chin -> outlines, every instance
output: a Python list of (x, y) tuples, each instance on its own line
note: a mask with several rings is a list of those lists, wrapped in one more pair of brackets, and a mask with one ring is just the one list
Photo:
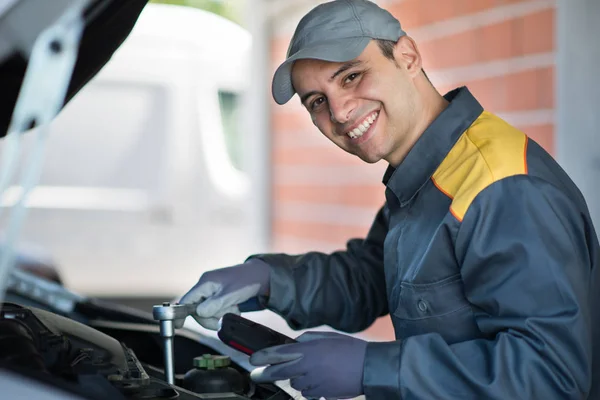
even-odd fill
[(366, 155), (362, 154), (364, 155), (357, 155), (361, 160), (369, 164), (374, 164), (382, 160), (382, 157), (378, 156)]

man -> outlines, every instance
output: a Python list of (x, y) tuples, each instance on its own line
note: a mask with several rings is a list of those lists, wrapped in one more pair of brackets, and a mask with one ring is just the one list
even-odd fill
[(215, 328), (218, 318), (227, 312), (239, 312), (253, 298), (284, 317), (292, 328), (303, 329), (325, 324), (342, 331), (357, 332), (369, 327), (377, 317), (391, 314), (397, 341), (372, 343), (337, 333), (300, 335), (300, 343), (269, 348), (250, 357), (252, 365), (267, 366), (252, 373), (258, 382), (291, 379), (291, 385), (306, 396), (344, 398), (365, 394), (369, 399), (579, 399), (600, 397), (599, 338), (600, 305), (599, 245), (584, 199), (574, 184), (547, 153), (524, 134), (482, 108), (465, 87), (441, 96), (427, 79), (416, 44), (389, 13), (365, 0), (341, 0), (319, 5), (300, 21), (290, 45), (287, 59), (276, 71), (272, 85), (274, 99), (281, 105), (297, 93), (318, 129), (337, 146), (369, 163), (385, 160), (390, 165), (384, 177), (386, 200), (365, 240), (349, 240), (346, 250), (331, 254), (311, 253), (298, 256), (272, 254), (252, 256), (243, 265), (207, 272), (181, 301), (192, 302), (204, 300), (197, 308), (196, 319), (205, 326)]

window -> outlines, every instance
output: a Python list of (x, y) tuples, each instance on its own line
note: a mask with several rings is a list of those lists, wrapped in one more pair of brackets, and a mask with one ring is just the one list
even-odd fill
[(243, 158), (242, 149), (242, 138), (240, 134), (240, 120), (241, 116), (240, 111), (240, 96), (233, 92), (220, 90), (219, 94), (220, 114), (221, 112), (223, 130), (225, 137), (225, 142), (228, 154), (231, 161), (235, 168), (241, 171), (242, 169)]

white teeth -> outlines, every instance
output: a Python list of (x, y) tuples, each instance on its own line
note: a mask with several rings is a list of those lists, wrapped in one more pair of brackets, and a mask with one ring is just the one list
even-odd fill
[(356, 128), (351, 131), (347, 132), (347, 134), (350, 138), (354, 139), (362, 136), (363, 133), (367, 131), (373, 122), (377, 119), (378, 113), (377, 111), (369, 116), (360, 124)]

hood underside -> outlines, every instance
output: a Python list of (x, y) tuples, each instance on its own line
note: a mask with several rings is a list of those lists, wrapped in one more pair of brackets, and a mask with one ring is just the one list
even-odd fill
[[(88, 83), (110, 59), (115, 52), (131, 32), (141, 12), (149, 0), (96, 0), (89, 3), (84, 13), (85, 25), (81, 39), (77, 59), (68, 88), (63, 106), (71, 100), (76, 93)], [(6, 135), (27, 67), (27, 60), (20, 53), (16, 52), (7, 57), (0, 64), (0, 128), (0, 138)]]

